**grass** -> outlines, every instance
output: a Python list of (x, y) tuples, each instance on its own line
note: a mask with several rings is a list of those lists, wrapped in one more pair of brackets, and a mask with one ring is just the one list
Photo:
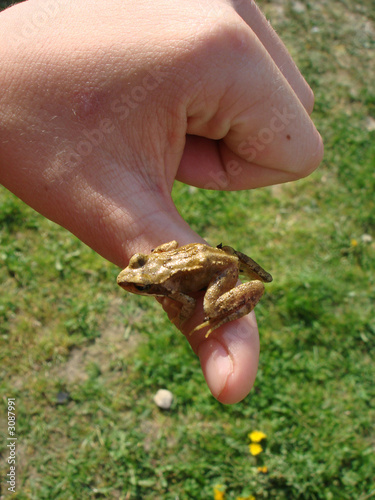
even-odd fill
[[(2, 399), (0, 452), (7, 457), (5, 411), (6, 397), (16, 398), (18, 445), (16, 499), (214, 499), (214, 488), (225, 491), (225, 500), (241, 497), (284, 500), (366, 500), (375, 497), (375, 368), (373, 363), (375, 347), (375, 250), (374, 31), (374, 13), (371, 0), (355, 3), (338, 0), (314, 2), (260, 2), (292, 53), (316, 93), (315, 120), (325, 140), (326, 154), (322, 167), (309, 178), (291, 184), (238, 193), (207, 192), (177, 184), (173, 196), (180, 211), (196, 231), (213, 244), (228, 243), (257, 259), (275, 276), (257, 310), (261, 339), (260, 367), (254, 391), (241, 403), (227, 408), (214, 400), (205, 386), (200, 369), (184, 338), (171, 326), (157, 304), (146, 298), (125, 295), (114, 283), (118, 271), (61, 228), (42, 218), (5, 190), (0, 190), (0, 392)], [(151, 396), (161, 387), (169, 387), (175, 398), (170, 412), (161, 412), (154, 406)], [(267, 434), (262, 453), (254, 458), (249, 452), (249, 432), (258, 429)], [(2, 479), (9, 468), (3, 459), (0, 468)]]

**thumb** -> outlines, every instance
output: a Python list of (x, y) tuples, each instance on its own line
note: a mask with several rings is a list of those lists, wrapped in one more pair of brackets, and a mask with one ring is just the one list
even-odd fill
[[(205, 332), (199, 331), (189, 335), (192, 329), (203, 322), (203, 313), (202, 300), (199, 300), (194, 316), (184, 324), (182, 330), (193, 350), (199, 358), (204, 377), (213, 396), (223, 404), (233, 404), (239, 402), (247, 396), (253, 386), (256, 376), (259, 358), (259, 334), (254, 311), (240, 319), (226, 324), (214, 331), (206, 339)], [(170, 304), (166, 306), (163, 300), (163, 308), (172, 316)]]
[[(189, 336), (189, 334), (195, 327), (203, 322), (203, 291), (199, 295), (193, 315), (182, 326), (181, 331), (185, 335), (193, 350), (198, 356), (206, 382), (213, 396), (221, 402), (227, 404), (232, 404), (240, 401), (249, 393), (255, 380), (259, 356), (259, 339), (257, 326), (254, 313), (232, 322), (226, 324), (214, 331), (206, 339), (204, 330), (198, 331)], [(187, 224), (179, 215), (175, 208), (167, 213), (158, 213), (159, 219), (152, 217), (152, 224), (147, 225), (149, 231), (145, 231), (130, 245), (134, 253), (150, 253), (151, 249), (169, 241), (176, 240), (180, 246), (190, 243), (205, 243)], [(164, 297), (158, 299), (169, 316), (171, 320), (176, 317), (176, 309), (180, 310), (175, 301)], [(190, 271), (186, 270), (188, 279)], [(162, 253), (158, 256), (162, 258)]]

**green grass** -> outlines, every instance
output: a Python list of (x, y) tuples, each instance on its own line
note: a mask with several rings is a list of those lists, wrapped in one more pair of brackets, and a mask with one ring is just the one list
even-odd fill
[[(284, 40), (316, 93), (314, 118), (324, 138), (326, 153), (322, 167), (308, 178), (295, 183), (240, 193), (207, 192), (177, 184), (173, 194), (178, 208), (192, 227), (212, 244), (227, 243), (257, 259), (275, 278), (256, 310), (261, 336), (260, 369), (254, 389), (244, 401), (228, 408), (215, 401), (206, 387), (196, 357), (153, 300), (124, 294), (114, 283), (118, 271), (63, 229), (42, 218), (2, 188), (0, 192), (0, 425), (2, 436), (0, 451), (6, 457), (6, 397), (16, 398), (18, 444), (17, 453), (17, 499), (212, 499), (215, 484), (224, 486), (226, 500), (253, 495), (256, 499), (299, 500), (366, 500), (375, 497), (375, 230), (375, 133), (372, 127), (375, 114), (374, 67), (374, 10), (371, 2), (329, 1), (260, 3)], [(151, 399), (158, 388), (167, 386), (176, 396), (170, 412), (160, 412)], [(248, 433), (257, 428), (267, 434), (263, 452), (257, 457), (250, 456)], [(0, 472), (2, 479), (9, 468), (2, 458)], [(62, 405), (57, 398), (61, 391), (70, 395)], [(257, 466), (267, 466), (267, 474), (259, 472)]]

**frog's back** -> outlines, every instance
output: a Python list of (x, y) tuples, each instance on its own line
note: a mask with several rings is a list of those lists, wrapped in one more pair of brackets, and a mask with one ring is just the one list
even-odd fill
[(208, 270), (209, 269), (213, 270), (218, 267), (225, 267), (228, 263), (228, 256), (219, 249), (200, 243), (193, 243), (181, 247), (175, 250), (168, 252), (170, 255), (166, 259), (164, 265), (169, 268), (175, 273), (183, 271), (187, 272)]

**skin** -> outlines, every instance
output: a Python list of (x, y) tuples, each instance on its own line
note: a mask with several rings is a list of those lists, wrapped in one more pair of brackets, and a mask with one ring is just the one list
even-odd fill
[[(171, 188), (175, 179), (203, 188), (233, 190), (254, 188), (298, 179), (311, 173), (321, 161), (323, 150), (321, 139), (309, 116), (313, 107), (313, 95), (282, 43), (253, 2), (221, 0), (140, 1), (135, 4), (129, 0), (108, 0), (56, 1), (52, 10), (45, 11), (48, 2), (29, 0), (0, 13), (0, 182), (40, 213), (66, 228), (107, 259), (123, 268), (134, 253), (144, 253), (166, 241), (177, 240), (181, 245), (202, 240), (179, 215), (171, 199)], [(213, 395), (223, 403), (237, 403), (249, 393), (255, 379), (259, 354), (259, 344), (255, 315), (251, 315), (225, 325), (205, 339), (204, 331), (187, 338), (200, 359), (205, 378)], [(185, 335), (203, 321), (202, 308), (197, 307), (195, 315), (182, 326)], [(173, 316), (173, 306), (164, 300), (168, 313)]]

